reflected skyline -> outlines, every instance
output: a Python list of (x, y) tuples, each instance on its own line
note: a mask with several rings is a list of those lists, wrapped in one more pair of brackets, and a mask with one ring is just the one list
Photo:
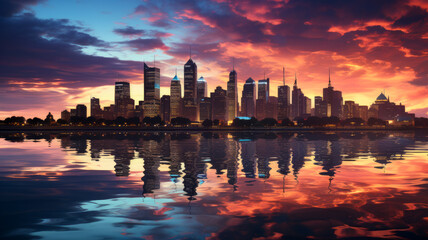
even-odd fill
[[(86, 218), (87, 225), (96, 224), (112, 220), (112, 234), (126, 230), (132, 239), (144, 233), (153, 233), (152, 240), (175, 236), (171, 230), (156, 231), (157, 227), (173, 228), (181, 236), (176, 239), (188, 237), (220, 239), (247, 238), (261, 236), (299, 238), (311, 237), (322, 238), (369, 236), (375, 237), (400, 236), (414, 237), (426, 236), (423, 230), (426, 223), (427, 195), (426, 183), (428, 136), (422, 132), (398, 132), (308, 132), (302, 133), (280, 132), (258, 133), (253, 132), (155, 133), (49, 133), (40, 134), (26, 133), (0, 133), (0, 151), (3, 162), (1, 169), (2, 189), (6, 197), (3, 202), (12, 207), (2, 212), (11, 218), (10, 226), (4, 226), (0, 236), (40, 236), (49, 240), (60, 227), (67, 232), (91, 236), (91, 230), (79, 224), (85, 214), (97, 214)], [(17, 209), (22, 207), (19, 201), (12, 206), (11, 202), (22, 198), (31, 199), (30, 206), (36, 211), (30, 219), (25, 211), (11, 215), (15, 205)], [(57, 201), (56, 211), (46, 212), (44, 206), (51, 201)], [(177, 230), (186, 218), (190, 218), (189, 225)], [(20, 229), (33, 229), (22, 235)], [(23, 218), (29, 220), (18, 223)]]

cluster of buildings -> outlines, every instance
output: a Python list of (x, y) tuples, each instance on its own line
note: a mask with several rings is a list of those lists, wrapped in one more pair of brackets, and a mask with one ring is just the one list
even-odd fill
[[(311, 116), (324, 117), (336, 116), (341, 119), (360, 118), (366, 121), (371, 117), (382, 119), (391, 123), (410, 124), (414, 122), (414, 115), (406, 113), (404, 105), (392, 103), (382, 92), (371, 107), (359, 105), (353, 101), (343, 101), (342, 92), (334, 89), (331, 83), (330, 72), (328, 86), (323, 89), (323, 96), (316, 96), (314, 100), (314, 107), (312, 107), (310, 98), (304, 95), (302, 89), (298, 87), (298, 83), (296, 75), (292, 89), (285, 84), (285, 73), (283, 68), (283, 84), (277, 87), (277, 97), (270, 95), (270, 79), (265, 77), (257, 82), (250, 77), (246, 81), (242, 89), (241, 104), (238, 103), (238, 75), (234, 68), (229, 74), (226, 90), (219, 86), (208, 95), (207, 82), (202, 76), (198, 78), (197, 66), (190, 56), (184, 67), (184, 82), (180, 80), (176, 74), (170, 81), (170, 95), (160, 96), (160, 69), (156, 67), (150, 67), (144, 62), (144, 101), (139, 101), (137, 106), (130, 95), (130, 82), (115, 82), (115, 104), (101, 108), (99, 99), (92, 97), (90, 101), (90, 117), (113, 120), (119, 117), (129, 118), (136, 117), (140, 118), (160, 116), (164, 122), (168, 122), (177, 117), (185, 117), (194, 122), (201, 122), (207, 119), (213, 120), (218, 119), (223, 126), (229, 124), (237, 117), (255, 117), (260, 120), (266, 118), (273, 118), (279, 121), (285, 119), (306, 118)], [(87, 117), (87, 109), (85, 105), (79, 104), (75, 109), (65, 110), (61, 113), (61, 118), (68, 121), (72, 116), (80, 117)], [(182, 95), (182, 82), (184, 91)]]

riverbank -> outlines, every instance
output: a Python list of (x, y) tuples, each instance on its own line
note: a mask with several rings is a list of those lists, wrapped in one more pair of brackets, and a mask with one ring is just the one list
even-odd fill
[(212, 127), (208, 128), (192, 126), (188, 127), (152, 127), (130, 126), (54, 126), (0, 126), (0, 132), (30, 132), (53, 131), (83, 132), (104, 131), (129, 131), (136, 132), (177, 131), (193, 131), (197, 132), (212, 131), (260, 131), (260, 132), (267, 131), (284, 131), (293, 132), (316, 131), (398, 131), (419, 130), (426, 131), (428, 128), (414, 127), (394, 127), (390, 126), (384, 127), (371, 127), (367, 126), (361, 127), (251, 127), (247, 128), (227, 127)]

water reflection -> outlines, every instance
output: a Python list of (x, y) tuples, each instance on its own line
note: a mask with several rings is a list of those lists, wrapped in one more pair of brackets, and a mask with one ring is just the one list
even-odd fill
[(1, 201), (2, 219), (8, 219), (0, 229), (0, 235), (9, 238), (26, 238), (39, 237), (49, 239), (104, 238), (118, 238), (119, 234), (128, 238), (163, 239), (169, 238), (178, 239), (184, 238), (241, 239), (267, 237), (271, 239), (292, 238), (306, 238), (389, 237), (420, 238), (427, 237), (428, 206), (427, 169), (428, 135), (424, 132), (311, 132), (301, 133), (279, 132), (257, 133), (253, 132), (155, 133), (130, 133), (111, 132), (105, 133), (0, 133), (1, 187), (4, 196)]

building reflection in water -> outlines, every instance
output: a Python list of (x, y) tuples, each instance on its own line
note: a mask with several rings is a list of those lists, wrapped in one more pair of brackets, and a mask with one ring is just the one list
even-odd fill
[[(161, 187), (161, 165), (167, 165), (169, 178), (173, 183), (183, 183), (183, 192), (189, 200), (196, 200), (198, 187), (207, 180), (207, 167), (215, 169), (215, 174), (219, 176), (226, 175), (227, 181), (233, 191), (238, 189), (239, 184), (252, 185), (255, 178), (270, 179), (273, 164), (277, 164), (277, 172), (283, 176), (285, 187), (285, 178), (292, 173), (294, 180), (298, 183), (299, 170), (304, 169), (306, 163), (313, 160), (312, 164), (320, 166), (318, 174), (328, 176), (329, 187), (344, 161), (354, 161), (358, 158), (373, 158), (377, 164), (376, 168), (383, 168), (394, 160), (402, 160), (407, 147), (415, 143), (415, 133), (357, 132), (261, 133), (243, 133), (206, 132), (201, 134), (197, 133), (103, 133), (81, 134), (77, 133), (61, 134), (17, 134), (2, 136), (9, 141), (22, 141), (27, 138), (35, 140), (44, 139), (48, 141), (55, 138), (60, 138), (60, 147), (79, 154), (89, 153), (93, 161), (98, 161), (105, 155), (113, 156), (115, 176), (130, 176), (130, 162), (137, 157), (143, 160), (142, 172), (143, 194), (153, 193)], [(239, 182), (240, 177), (246, 178)]]

